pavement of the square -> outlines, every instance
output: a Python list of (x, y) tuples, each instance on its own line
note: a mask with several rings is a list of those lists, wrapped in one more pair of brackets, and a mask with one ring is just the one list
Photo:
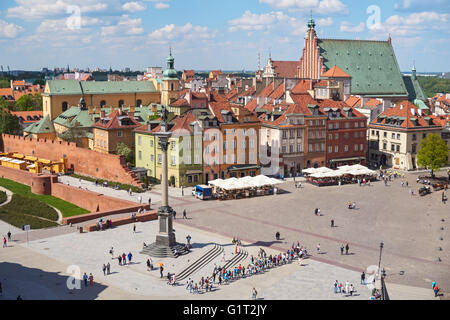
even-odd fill
[[(388, 288), (392, 284), (391, 298), (408, 299), (434, 299), (430, 283), (435, 280), (446, 292), (450, 288), (448, 206), (441, 202), (441, 191), (420, 198), (417, 194), (416, 174), (407, 174), (406, 179), (395, 179), (386, 186), (381, 181), (368, 186), (347, 185), (339, 187), (318, 187), (303, 183), (303, 187), (297, 190), (291, 180), (279, 186), (287, 192), (278, 195), (228, 201), (202, 201), (194, 199), (185, 189), (183, 198), (177, 189), (171, 190), (170, 203), (178, 213), (174, 225), (178, 241), (184, 242), (187, 234), (191, 235), (194, 248), (192, 253), (177, 259), (153, 260), (154, 264), (163, 261), (166, 271), (177, 273), (209, 250), (214, 243), (224, 245), (227, 259), (232, 257), (231, 237), (235, 236), (243, 240), (245, 250), (255, 256), (260, 246), (271, 252), (285, 251), (294, 242), (298, 241), (314, 255), (301, 267), (294, 263), (269, 270), (263, 274), (240, 280), (218, 288), (212, 293), (193, 295), (186, 290), (184, 284), (174, 287), (166, 285), (166, 280), (160, 279), (158, 270), (148, 272), (145, 263), (148, 257), (139, 254), (143, 242), (149, 243), (154, 240), (157, 230), (157, 222), (136, 223), (138, 233), (132, 233), (132, 224), (107, 231), (79, 234), (74, 227), (65, 226), (51, 229), (31, 231), (28, 245), (24, 240), (24, 232), (13, 232), (14, 243), (0, 251), (0, 261), (3, 265), (0, 274), (5, 297), (12, 297), (23, 288), (33, 288), (26, 293), (39, 298), (64, 299), (250, 299), (251, 287), (256, 287), (262, 299), (369, 299), (371, 289), (360, 284), (360, 274), (368, 267), (379, 263), (379, 242), (384, 241), (381, 266), (386, 269)], [(94, 273), (96, 289), (67, 290), (65, 283), (70, 265), (79, 266), (81, 272)], [(353, 283), (357, 291), (353, 297), (333, 293), (334, 280)], [(132, 252), (134, 264), (119, 267), (117, 259), (112, 260), (109, 251), (113, 246), (116, 254)], [(127, 192), (98, 187), (102, 193), (138, 202), (138, 195), (129, 196)], [(211, 274), (214, 263), (222, 265), (219, 257), (192, 276), (196, 281)], [(157, 189), (140, 195), (145, 203), (150, 195), (155, 208), (161, 198)], [(350, 247), (350, 255), (340, 255), (339, 246), (348, 243)], [(104, 276), (101, 267), (109, 261), (113, 275)], [(358, 210), (346, 209), (347, 201), (356, 202)], [(314, 208), (321, 208), (322, 217), (314, 216)], [(276, 241), (274, 235), (277, 230), (281, 233), (282, 241)], [(180, 219), (184, 208), (188, 214), (188, 219)], [(322, 253), (317, 255), (315, 247), (320, 243)], [(401, 180), (410, 182), (408, 188), (401, 186)], [(2, 235), (8, 226), (0, 222)], [(415, 196), (409, 196), (409, 187), (414, 188)], [(330, 219), (335, 219), (335, 228), (330, 227)], [(81, 182), (72, 179), (71, 186)], [(92, 182), (85, 185), (92, 191)], [(14, 272), (19, 265), (22, 272)], [(441, 262), (435, 261), (439, 255)], [(48, 276), (52, 281), (44, 281)]]

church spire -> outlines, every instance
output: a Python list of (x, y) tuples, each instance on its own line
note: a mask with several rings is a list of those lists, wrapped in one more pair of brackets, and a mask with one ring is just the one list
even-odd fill
[(312, 16), (312, 9), (310, 12), (310, 18), (307, 25), (309, 29), (314, 29), (315, 27), (315, 22)]

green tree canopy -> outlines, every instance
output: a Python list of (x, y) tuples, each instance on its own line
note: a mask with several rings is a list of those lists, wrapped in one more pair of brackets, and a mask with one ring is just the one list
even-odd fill
[(24, 95), (17, 100), (14, 109), (17, 111), (27, 111), (42, 110), (42, 94), (38, 93), (34, 95), (27, 95), (29, 94)]
[(20, 128), (19, 119), (15, 116), (14, 116), (9, 112), (3, 109), (1, 110), (0, 111), (0, 133), (13, 134), (18, 134), (20, 130)]
[(135, 162), (135, 155), (133, 150), (125, 144), (121, 142), (117, 146), (117, 154), (125, 156), (127, 162), (132, 164), (133, 166)]
[(421, 147), (417, 155), (417, 161), (418, 165), (428, 168), (432, 170), (432, 174), (433, 176), (435, 171), (444, 166), (448, 163), (448, 148), (444, 140), (437, 134), (429, 134), (423, 141), (422, 139)]

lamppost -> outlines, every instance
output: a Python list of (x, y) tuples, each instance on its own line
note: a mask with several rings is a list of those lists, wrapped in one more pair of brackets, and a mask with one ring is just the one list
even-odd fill
[(381, 273), (381, 299), (384, 300), (386, 299), (385, 290), (385, 281), (386, 273), (384, 267)]
[(384, 246), (383, 240), (380, 244), (380, 253), (379, 260), (378, 271), (378, 275), (380, 272), (381, 260), (382, 250)]

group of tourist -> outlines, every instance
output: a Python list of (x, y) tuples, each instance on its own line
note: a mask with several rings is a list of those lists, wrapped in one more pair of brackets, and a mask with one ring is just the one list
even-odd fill
[(345, 283), (345, 286), (337, 280), (335, 280), (334, 285), (334, 293), (336, 294), (338, 293), (347, 294), (347, 296), (352, 296), (355, 291), (356, 291), (352, 283), (350, 285), (348, 279)]

